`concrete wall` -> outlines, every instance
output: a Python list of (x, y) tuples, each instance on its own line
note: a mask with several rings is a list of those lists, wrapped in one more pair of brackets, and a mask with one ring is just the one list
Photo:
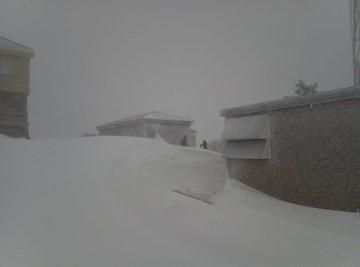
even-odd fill
[(287, 201), (303, 205), (321, 208), (349, 211), (355, 211), (360, 210), (360, 99), (352, 99), (320, 104), (269, 111), (271, 156), (269, 160), (227, 159), (226, 161), (230, 177), (235, 178), (246, 184), (274, 197)]

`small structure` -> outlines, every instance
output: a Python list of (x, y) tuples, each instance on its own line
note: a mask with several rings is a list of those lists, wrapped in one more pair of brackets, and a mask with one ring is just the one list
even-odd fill
[(296, 97), (222, 110), (221, 114), (225, 119), (225, 126), (222, 138), (226, 140), (223, 156), (226, 160), (229, 176), (272, 196), (287, 201), (303, 205), (321, 208), (349, 211), (355, 211), (360, 209), (360, 88), (346, 88), (320, 93), (310, 96)]
[(182, 139), (186, 136), (188, 146), (195, 146), (195, 132), (191, 130), (192, 120), (178, 116), (156, 111), (147, 113), (142, 114), (103, 124), (96, 127), (99, 132), (99, 135), (116, 136), (126, 136), (143, 137), (155, 139), (162, 139), (171, 144), (180, 145)]
[(29, 59), (34, 56), (34, 52), (29, 48), (2, 37), (0, 37), (0, 133), (13, 137), (18, 137), (29, 138), (29, 132), (27, 106), (27, 97), (29, 93)]

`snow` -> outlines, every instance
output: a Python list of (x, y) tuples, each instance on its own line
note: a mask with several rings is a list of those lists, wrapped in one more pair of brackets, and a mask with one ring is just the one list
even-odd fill
[(117, 126), (131, 122), (147, 120), (165, 121), (176, 122), (183, 122), (192, 123), (193, 121), (189, 119), (175, 115), (168, 114), (163, 112), (154, 111), (146, 113), (137, 115), (124, 118), (97, 126), (99, 128), (104, 128), (112, 126)]
[[(174, 146), (155, 140), (127, 137), (91, 137), (74, 139), (22, 140), (0, 137), (0, 261), (3, 266), (91, 266), (277, 266), (360, 266), (360, 214), (314, 209), (295, 205), (276, 200), (249, 188), (236, 181), (226, 179), (224, 162), (218, 153)], [(172, 190), (187, 190), (199, 194), (212, 194), (213, 206), (174, 192)]]
[(10, 137), (6, 135), (0, 133), (0, 138), (4, 138), (9, 139)]
[(159, 131), (156, 131), (155, 138), (154, 139), (158, 141), (164, 142), (168, 143), (167, 142), (158, 132)]
[(191, 122), (192, 121), (186, 118), (175, 115), (168, 114), (163, 112), (154, 111), (149, 113), (148, 113), (143, 116), (146, 119), (158, 120), (171, 121), (187, 121)]

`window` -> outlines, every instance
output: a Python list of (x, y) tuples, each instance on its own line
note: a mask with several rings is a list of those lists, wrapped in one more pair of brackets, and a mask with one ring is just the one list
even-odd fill
[(268, 136), (268, 119), (266, 114), (262, 114), (260, 115), (255, 115), (236, 118), (227, 118), (225, 122), (225, 126), (223, 135), (223, 139), (228, 140), (233, 140), (256, 139), (266, 139)]
[(222, 157), (229, 159), (269, 159), (270, 157), (269, 123), (267, 114), (261, 114), (259, 115), (255, 115), (236, 118), (227, 118), (225, 122), (225, 126), (223, 135), (223, 139), (226, 141), (225, 146), (225, 150)]
[(11, 75), (13, 72), (13, 63), (11, 61), (7, 60), (0, 60), (0, 74), (5, 75)]

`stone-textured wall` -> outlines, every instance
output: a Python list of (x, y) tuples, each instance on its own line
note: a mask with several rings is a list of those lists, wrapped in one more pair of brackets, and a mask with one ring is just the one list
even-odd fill
[(360, 210), (360, 99), (354, 99), (303, 107), (284, 109), (269, 112), (270, 124), (270, 137), (271, 155), (269, 160), (253, 160), (227, 159), (227, 165), (230, 177), (238, 179), (242, 182), (274, 197), (287, 201), (303, 205), (321, 208), (349, 211), (355, 211)]

